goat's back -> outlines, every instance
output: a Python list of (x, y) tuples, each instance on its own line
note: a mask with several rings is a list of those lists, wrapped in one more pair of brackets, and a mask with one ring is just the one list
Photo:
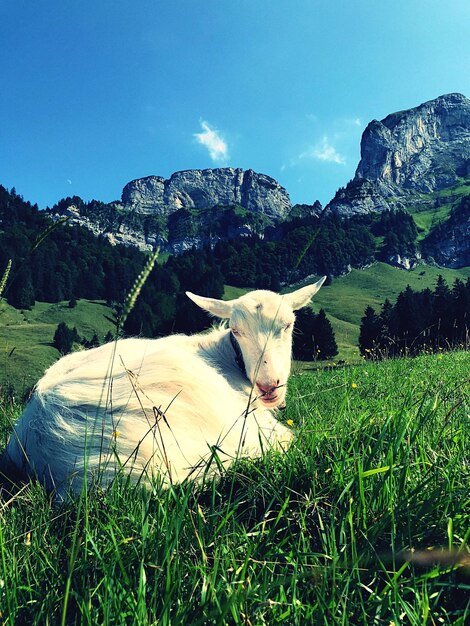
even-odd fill
[(157, 340), (127, 339), (63, 357), (46, 372), (14, 430), (7, 447), (7, 461), (20, 470), (37, 475), (48, 488), (55, 488), (62, 494), (70, 486), (76, 491), (80, 490), (84, 476), (95, 477), (104, 484), (109, 483), (118, 471), (123, 471), (136, 480), (162, 471), (169, 480), (179, 481), (206, 468), (206, 462), (216, 450), (222, 462), (230, 463), (240, 452), (253, 456), (259, 455), (264, 441), (269, 443), (288, 442), (292, 435), (265, 409), (254, 409), (250, 403), (251, 387), (239, 372), (237, 381), (230, 378), (214, 359), (210, 361), (199, 354), (195, 337), (174, 336)]

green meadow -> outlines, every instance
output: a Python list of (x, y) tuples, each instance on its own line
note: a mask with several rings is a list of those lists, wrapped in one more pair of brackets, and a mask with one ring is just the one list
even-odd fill
[[(416, 290), (433, 286), (440, 272), (451, 285), (455, 278), (467, 279), (470, 268), (455, 271), (423, 266), (409, 272), (381, 264), (335, 279), (316, 296), (313, 309), (324, 308), (332, 322), (345, 366), (320, 369), (314, 364), (294, 364), (286, 409), (279, 417), (295, 431), (294, 443), (287, 451), (269, 451), (259, 460), (240, 459), (224, 472), (214, 463), (203, 482), (163, 487), (157, 478), (149, 487), (133, 486), (121, 477), (106, 492), (96, 486), (59, 505), (33, 480), (3, 492), (0, 498), (0, 623), (7, 625), (191, 625), (337, 624), (354, 626), (464, 624), (470, 620), (470, 531), (469, 452), (470, 431), (469, 352), (455, 352), (378, 362), (361, 362), (356, 346), (360, 321), (367, 304), (378, 308), (386, 297), (392, 300), (409, 284)], [(67, 303), (51, 304), (37, 303), (31, 311), (19, 311), (0, 303), (0, 374), (4, 393), (0, 395), (0, 454), (23, 407), (22, 396), (59, 355), (51, 344), (57, 323), (64, 321), (88, 339), (115, 329), (112, 313), (102, 302), (80, 301), (72, 310)], [(225, 297), (235, 297), (245, 290), (227, 287)]]
[[(419, 230), (418, 237), (418, 242), (425, 238), (436, 225), (445, 221), (449, 216), (452, 209), (459, 200), (470, 194), (470, 181), (466, 179), (462, 179), (455, 186), (427, 194), (421, 194), (415, 199), (421, 201), (415, 203), (415, 205), (406, 209), (412, 216)], [(432, 207), (428, 209), (421, 207), (426, 207), (427, 205)], [(436, 201), (440, 204), (436, 207)]]
[[(395, 624), (464, 626), (470, 619), (470, 499), (469, 484), (470, 398), (468, 380), (470, 361), (468, 353), (458, 352), (316, 371), (301, 370), (291, 378), (287, 411), (280, 417), (292, 426), (297, 437), (286, 452), (269, 452), (257, 461), (241, 460), (221, 476), (163, 489), (157, 480), (149, 489), (116, 481), (106, 493), (96, 488), (58, 506), (32, 481), (0, 502), (0, 620), (4, 625), (190, 625), (217, 624), (262, 625), (266, 624), (379, 626)], [(21, 407), (13, 401), (0, 404), (1, 448)]]
[(37, 381), (45, 370), (59, 357), (59, 353), (53, 346), (53, 337), (58, 324), (63, 321), (70, 327), (76, 327), (80, 336), (90, 340), (96, 332), (102, 342), (107, 332), (116, 328), (112, 311), (102, 302), (96, 301), (78, 300), (76, 308), (69, 308), (68, 301), (54, 304), (37, 302), (31, 310), (17, 310), (0, 300), (0, 384), (13, 386), (16, 392), (21, 394), (27, 392)]

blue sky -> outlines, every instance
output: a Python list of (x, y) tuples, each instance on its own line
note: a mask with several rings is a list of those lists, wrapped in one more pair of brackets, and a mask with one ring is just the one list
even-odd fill
[(120, 198), (122, 187), (132, 179), (154, 174), (168, 177), (177, 170), (229, 166), (270, 174), (286, 188), (293, 202), (312, 203), (317, 198), (324, 204), (353, 176), (360, 156), (360, 137), (368, 122), (452, 91), (470, 96), (470, 2), (464, 0), (159, 0), (0, 0), (0, 183), (45, 208), (68, 194), (108, 201)]

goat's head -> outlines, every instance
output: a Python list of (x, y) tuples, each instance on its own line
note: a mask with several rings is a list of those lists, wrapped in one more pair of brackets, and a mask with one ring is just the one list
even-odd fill
[(255, 392), (265, 406), (270, 408), (279, 407), (284, 404), (287, 382), (291, 369), (292, 335), (295, 318), (294, 311), (306, 306), (321, 287), (327, 277), (323, 277), (317, 282), (290, 293), (283, 295), (264, 290), (252, 291), (234, 300), (226, 301), (203, 297), (187, 292), (188, 297), (205, 310), (216, 317), (228, 320), (229, 327), (240, 348), (246, 372)]

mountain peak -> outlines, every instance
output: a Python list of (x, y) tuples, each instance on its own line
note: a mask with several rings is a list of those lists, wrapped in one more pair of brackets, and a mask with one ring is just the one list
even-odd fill
[(283, 219), (292, 208), (288, 192), (274, 179), (264, 174), (255, 173), (252, 169), (230, 168), (222, 168), (186, 170), (173, 173), (168, 180), (158, 176), (150, 176), (132, 181), (123, 188), (122, 203), (127, 208), (141, 213), (167, 216), (181, 208), (192, 209), (210, 208), (219, 205), (239, 205), (248, 210), (265, 215), (275, 220)]
[(455, 184), (459, 176), (466, 176), (470, 168), (470, 101), (461, 94), (446, 94), (409, 110), (391, 114), (379, 122), (374, 121), (369, 124), (364, 132), (361, 143), (361, 160), (357, 169), (355, 179), (364, 179), (376, 181), (422, 192), (429, 192)]
[[(343, 214), (361, 213), (386, 209), (408, 194), (428, 193), (452, 186), (462, 177), (470, 177), (470, 100), (460, 93), (451, 93), (436, 98), (411, 109), (390, 114), (381, 121), (372, 120), (366, 128), (361, 139), (361, 157), (354, 179), (345, 190), (340, 190), (327, 208), (331, 211)], [(368, 189), (364, 186), (367, 181)]]

